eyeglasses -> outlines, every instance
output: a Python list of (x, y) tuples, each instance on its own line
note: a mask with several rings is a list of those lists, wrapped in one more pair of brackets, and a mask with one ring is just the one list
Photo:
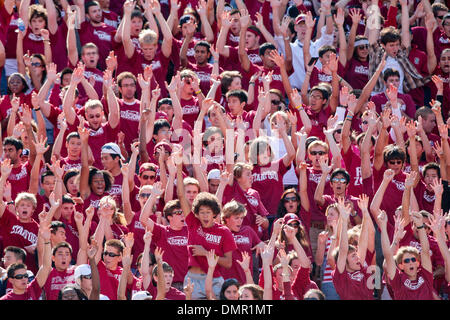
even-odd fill
[(412, 258), (407, 258), (402, 261), (404, 262), (402, 263), (407, 264), (411, 262), (415, 262), (418, 260), (414, 257)]
[(401, 160), (391, 160), (390, 159), (389, 164), (394, 165), (398, 165), (403, 163), (403, 161)]
[(286, 197), (284, 198), (285, 202), (297, 201), (297, 199), (294, 195), (293, 197)]
[(181, 210), (175, 210), (171, 213), (177, 215), (182, 215), (183, 213), (183, 211)]
[(338, 129), (334, 131), (334, 133), (338, 133), (341, 134), (342, 130), (343, 129)]
[(342, 183), (346, 183), (348, 181), (344, 178), (334, 178), (330, 181), (337, 183), (338, 182)]
[(12, 277), (12, 278), (17, 279), (19, 280), (24, 278), (28, 279), (29, 277), (30, 276), (26, 273), (24, 274), (18, 274)]
[(366, 125), (369, 123), (367, 122), (369, 121), (365, 120), (361, 122), (363, 123), (362, 124)]
[(312, 156), (319, 155), (321, 156), (326, 154), (326, 152), (322, 151), (311, 151), (310, 153)]
[(33, 62), (32, 61), (31, 66), (36, 67), (40, 67), (43, 65), (41, 63), (37, 62)]
[(310, 98), (317, 99), (323, 99), (323, 96), (315, 95), (310, 95)]
[(357, 48), (363, 49), (367, 49), (370, 47), (368, 46), (370, 45), (367, 44), (363, 45), (357, 46)]
[(92, 279), (92, 275), (90, 274), (88, 275), (81, 275), (81, 278), (88, 279)]
[(116, 257), (120, 256), (120, 254), (116, 254), (112, 252), (105, 251), (104, 254), (105, 255), (106, 255), (113, 258)]
[(299, 228), (300, 224), (298, 223), (291, 223), (287, 225), (294, 228)]
[(271, 100), (271, 103), (275, 105), (278, 105), (282, 102), (279, 100)]
[(147, 180), (149, 179), (152, 180), (156, 179), (156, 175), (142, 175), (142, 179)]

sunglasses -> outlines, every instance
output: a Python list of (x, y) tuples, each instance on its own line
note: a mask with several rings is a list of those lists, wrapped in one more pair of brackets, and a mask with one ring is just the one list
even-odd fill
[(367, 125), (368, 123), (368, 121), (366, 120), (361, 122), (363, 123), (361, 124)]
[(294, 228), (299, 228), (300, 224), (298, 223), (291, 223), (287, 225)]
[(294, 195), (293, 197), (286, 197), (284, 198), (285, 202), (297, 201), (297, 199)]
[(435, 17), (442, 20), (444, 17), (444, 15), (440, 16), (437, 16)]
[(343, 129), (338, 129), (333, 132), (336, 133), (341, 134), (342, 130)]
[(88, 279), (92, 279), (92, 275), (90, 274), (88, 275), (81, 275), (81, 278)]
[(271, 100), (271, 103), (275, 105), (278, 105), (282, 102), (279, 100)]
[(177, 215), (182, 215), (183, 213), (183, 211), (181, 210), (175, 210), (171, 213)]
[(138, 195), (140, 196), (138, 197), (143, 198), (149, 198), (151, 194), (149, 193), (142, 193)]
[(411, 262), (415, 262), (418, 260), (414, 257), (412, 258), (407, 258), (402, 261), (404, 262), (402, 263), (407, 264)]
[(116, 257), (120, 256), (120, 254), (116, 254), (112, 252), (105, 251), (104, 254), (105, 255), (106, 255), (113, 258)]
[(30, 276), (26, 273), (24, 274), (18, 274), (12, 277), (12, 278), (17, 279), (19, 280), (24, 278), (28, 279), (29, 277)]
[(363, 45), (358, 46), (358, 48), (363, 49), (368, 49), (369, 47), (369, 45), (367, 44)]
[(391, 160), (390, 159), (389, 164), (394, 165), (398, 165), (403, 163), (403, 161), (401, 160)]
[(156, 175), (142, 175), (142, 179), (147, 180), (149, 179), (152, 180), (156, 179)]
[(43, 65), (41, 63), (37, 62), (33, 62), (32, 61), (31, 66), (36, 67), (40, 67)]
[(312, 156), (319, 155), (321, 156), (326, 154), (326, 152), (322, 151), (311, 151), (310, 153)]
[(332, 182), (335, 182), (338, 183), (336, 182), (345, 183), (348, 181), (344, 178), (334, 178), (333, 177)]

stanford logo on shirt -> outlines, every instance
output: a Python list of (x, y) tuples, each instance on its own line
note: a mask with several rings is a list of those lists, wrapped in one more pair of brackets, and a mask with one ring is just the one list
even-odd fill
[(103, 127), (101, 127), (96, 131), (91, 129), (90, 131), (89, 129), (90, 136), (98, 136), (103, 134), (104, 132)]
[(26, 176), (27, 176), (27, 171), (25, 167), (22, 167), (21, 171), (19, 173), (15, 174), (10, 174), (10, 177), (9, 175), (8, 180), (20, 180)]
[(37, 243), (37, 235), (29, 231), (24, 229), (23, 226), (19, 225), (14, 225), (11, 230), (10, 234), (17, 234), (23, 237), (24, 239), (28, 241), (33, 245)]
[(140, 221), (135, 221), (134, 228), (136, 229), (140, 229), (145, 230), (145, 228)]
[(195, 114), (199, 113), (199, 106), (198, 106), (187, 105), (182, 107), (183, 113), (184, 115), (189, 114)]
[(253, 181), (263, 181), (268, 179), (278, 181), (278, 175), (276, 171), (270, 170), (271, 171), (267, 171), (260, 173), (254, 173), (253, 176)]
[(101, 40), (110, 42), (111, 40), (111, 35), (102, 31), (98, 30), (94, 30), (93, 34), (95, 35)]
[(403, 191), (405, 190), (405, 183), (400, 181), (392, 180), (392, 181), (396, 186), (398, 190)]
[(139, 112), (138, 111), (128, 110), (124, 110), (126, 111), (121, 111), (120, 114), (121, 118), (124, 119), (128, 120), (133, 121), (139, 122), (140, 118)]
[(435, 194), (431, 195), (425, 192), (424, 193), (423, 197), (427, 202), (431, 203), (435, 201)]
[(208, 85), (211, 77), (211, 74), (201, 71), (197, 71), (196, 73), (198, 77), (201, 82), (208, 82)]
[(332, 78), (332, 76), (331, 75), (323, 74), (324, 73), (319, 73), (318, 76), (319, 82), (331, 82)]
[(233, 235), (234, 237), (234, 241), (235, 239), (236, 244), (250, 244), (250, 240), (249, 237), (244, 236), (240, 235)]
[(195, 50), (194, 48), (190, 48), (190, 50), (189, 48), (186, 55), (190, 57), (193, 57), (195, 54)]
[(120, 185), (112, 185), (111, 188), (108, 193), (111, 195), (118, 195), (122, 193), (122, 186)]
[(254, 64), (257, 64), (262, 63), (261, 57), (257, 54), (249, 54), (248, 57), (250, 61)]
[(205, 236), (206, 234), (205, 240), (210, 243), (212, 243), (218, 245), (220, 244), (222, 236), (206, 233)]
[(254, 197), (250, 195), (247, 195), (246, 193), (246, 197), (248, 201), (252, 206), (257, 207), (258, 205), (258, 200)]
[(355, 66), (354, 72), (358, 74), (369, 75), (369, 68), (364, 66), (357, 66), (356, 68)]
[(450, 42), (449, 38), (441, 36), (439, 39), (439, 42), (443, 44), (449, 44)]
[(420, 288), (425, 282), (422, 276), (421, 275), (418, 279), (416, 284), (414, 284), (411, 280), (407, 279), (405, 280), (404, 285), (408, 288), (412, 290), (416, 290)]

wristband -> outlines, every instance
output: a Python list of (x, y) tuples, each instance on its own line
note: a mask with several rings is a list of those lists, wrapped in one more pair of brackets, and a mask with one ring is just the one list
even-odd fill
[(354, 112), (350, 110), (348, 110), (347, 113), (347, 115), (349, 115), (353, 117), (354, 116)]
[(16, 203), (14, 201), (11, 201), (7, 202), (7, 205), (13, 205)]
[(298, 105), (300, 106), (296, 106), (295, 108), (300, 111), (303, 109), (304, 109), (302, 105)]
[(349, 115), (347, 115), (346, 117), (346, 121), (347, 120), (351, 121), (353, 118), (353, 116)]
[(425, 224), (421, 225), (423, 226), (417, 227), (415, 228), (420, 229), (421, 229), (425, 228)]
[(46, 242), (44, 243), (45, 245), (50, 244), (50, 242)]
[(249, 82), (249, 85), (255, 85), (255, 82)]
[(40, 111), (42, 109), (39, 107), (35, 109), (32, 110), (36, 111)]
[(289, 36), (288, 36), (283, 39), (286, 41), (290, 40)]
[(201, 93), (203, 91), (199, 90), (194, 93), (197, 95)]

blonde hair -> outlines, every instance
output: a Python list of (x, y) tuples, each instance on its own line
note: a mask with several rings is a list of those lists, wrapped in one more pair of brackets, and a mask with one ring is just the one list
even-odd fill
[(414, 247), (410, 246), (404, 246), (400, 247), (394, 257), (397, 266), (403, 262), (403, 256), (408, 253), (414, 255), (419, 262), (420, 258), (420, 253), (418, 249)]
[(253, 169), (253, 168), (252, 164), (241, 162), (239, 162), (235, 164), (233, 170), (233, 174), (235, 178), (240, 178), (242, 175), (244, 169), (246, 169), (252, 171)]
[(34, 209), (36, 209), (37, 205), (37, 200), (35, 195), (31, 193), (27, 192), (22, 192), (18, 194), (15, 199), (15, 206), (17, 207), (21, 201), (30, 201), (32, 204)]
[(240, 203), (235, 200), (231, 200), (230, 202), (226, 203), (222, 210), (221, 217), (222, 223), (225, 224), (225, 220), (231, 217), (232, 216), (236, 216), (242, 214), (240, 213), (244, 213), (244, 217), (247, 213), (247, 211), (244, 205)]
[(329, 147), (327, 143), (323, 141), (319, 140), (314, 140), (316, 141), (311, 142), (308, 147), (308, 154), (312, 148), (318, 146), (324, 147), (326, 150), (327, 153), (329, 151)]
[(114, 222), (119, 223), (124, 226), (127, 226), (126, 218), (125, 218), (124, 214), (118, 211), (117, 205), (115, 200), (112, 196), (108, 195), (101, 198), (99, 202), (99, 207), (101, 207), (103, 203), (110, 203), (114, 209), (114, 214), (112, 218)]
[(142, 44), (155, 44), (158, 40), (158, 36), (155, 31), (149, 29), (145, 29), (141, 31), (139, 35), (139, 42)]
[(85, 104), (84, 109), (85, 107), (85, 111), (87, 111), (89, 109), (101, 108), (102, 112), (103, 110), (103, 106), (100, 100), (94, 99), (89, 99)]
[(361, 224), (357, 225), (347, 231), (348, 237), (348, 242), (353, 245), (357, 245), (359, 241), (358, 242), (361, 232)]

